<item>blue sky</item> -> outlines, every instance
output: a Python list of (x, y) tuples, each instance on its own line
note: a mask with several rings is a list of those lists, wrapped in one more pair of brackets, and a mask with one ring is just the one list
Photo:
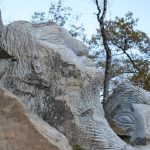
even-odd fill
[[(48, 10), (50, 2), (55, 2), (58, 0), (0, 0), (0, 7), (2, 11), (2, 15), (4, 23), (6, 24), (16, 20), (26, 20), (30, 21), (31, 19), (32, 14), (36, 11), (42, 11), (46, 12)], [(147, 33), (150, 37), (150, 0), (109, 0), (109, 7), (108, 5), (109, 10), (107, 18), (112, 19), (116, 16), (122, 16), (129, 11), (133, 12), (135, 18), (139, 18), (138, 29), (143, 31)], [(98, 27), (98, 22), (97, 24), (96, 16), (93, 14), (97, 12), (96, 7), (94, 3), (94, 0), (62, 0), (62, 2), (68, 6), (72, 7), (74, 12), (77, 13), (81, 13), (83, 14), (82, 18), (82, 22), (83, 22), (89, 34), (92, 34), (95, 30), (96, 27)]]

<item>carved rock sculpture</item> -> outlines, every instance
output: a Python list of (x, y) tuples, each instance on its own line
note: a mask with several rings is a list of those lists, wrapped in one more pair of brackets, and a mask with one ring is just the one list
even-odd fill
[(16, 95), (20, 97), (26, 105), (29, 110), (34, 112), (49, 123), (51, 125), (56, 128), (66, 136), (69, 140), (70, 144), (79, 144), (84, 150), (101, 150), (106, 149), (119, 150), (127, 144), (119, 138), (112, 130), (109, 126), (105, 118), (99, 98), (99, 91), (103, 81), (103, 75), (96, 69), (94, 64), (88, 57), (88, 49), (83, 43), (71, 37), (69, 33), (63, 28), (53, 23), (42, 24), (34, 25), (28, 22), (22, 21), (14, 22), (4, 27), (1, 34), (0, 59), (0, 85), (11, 91)]
[[(114, 91), (112, 95), (111, 95), (106, 103), (105, 107), (105, 111), (106, 117), (110, 125), (116, 133), (127, 140), (128, 143), (135, 146), (140, 145), (145, 145), (149, 144), (150, 136), (150, 129), (149, 131), (150, 125), (150, 92), (144, 90), (138, 87), (135, 87), (128, 83), (123, 83), (125, 84), (120, 84)], [(140, 149), (144, 150), (144, 147)]]
[(20, 100), (15, 96), (9, 92), (1, 88), (0, 89), (0, 149), (2, 150), (6, 150), (10, 149), (11, 150), (69, 150), (73, 149), (69, 146), (68, 141), (62, 134), (55, 129), (50, 126), (39, 118), (39, 117), (32, 114), (32, 115), (27, 112), (24, 106)]

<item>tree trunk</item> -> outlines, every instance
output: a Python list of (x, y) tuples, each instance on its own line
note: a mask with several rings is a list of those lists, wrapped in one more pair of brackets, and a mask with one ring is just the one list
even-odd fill
[(0, 11), (0, 33), (1, 35), (1, 31), (4, 27), (2, 20), (1, 13), (1, 9)]
[(106, 54), (106, 62), (105, 75), (104, 84), (103, 99), (103, 103), (104, 105), (109, 95), (109, 87), (111, 75), (111, 63), (112, 57), (111, 50), (108, 44), (107, 36), (105, 30), (104, 24), (104, 20), (106, 15), (107, 9), (107, 0), (104, 0), (103, 3), (103, 10), (101, 13), (101, 9), (99, 3), (101, 3), (97, 0), (96, 1), (97, 8), (98, 10), (97, 19), (99, 23), (101, 32), (102, 40), (103, 40), (103, 44)]
[(103, 98), (103, 102), (104, 106), (106, 101), (107, 101), (109, 94), (109, 88), (111, 76), (111, 62), (112, 58), (111, 54), (111, 50), (108, 49), (106, 52), (106, 65), (105, 72), (104, 85)]

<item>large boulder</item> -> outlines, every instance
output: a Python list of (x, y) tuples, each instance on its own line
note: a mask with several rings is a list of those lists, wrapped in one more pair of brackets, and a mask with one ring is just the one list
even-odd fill
[(20, 97), (26, 105), (29, 110), (37, 114), (51, 125), (56, 128), (66, 136), (69, 140), (70, 144), (74, 145), (77, 144), (86, 150), (96, 150), (111, 149), (119, 150), (127, 144), (119, 138), (112, 130), (109, 126), (105, 118), (99, 97), (99, 93), (103, 82), (103, 74), (97, 69), (92, 61), (88, 57), (88, 48), (81, 42), (71, 37), (71, 35), (63, 28), (51, 22), (50, 23), (34, 25), (25, 21), (16, 21), (2, 28), (0, 48), (0, 86), (4, 87)]
[[(117, 87), (107, 101), (105, 107), (105, 115), (110, 125), (116, 133), (120, 136), (128, 143), (136, 147), (141, 146), (139, 147), (143, 150), (148, 148), (145, 147), (150, 147), (149, 143), (150, 139), (150, 129), (149, 131), (150, 125), (150, 92), (146, 91), (145, 90), (138, 87), (136, 87), (128, 83), (122, 83)], [(149, 145), (144, 147), (143, 145)]]
[(28, 113), (23, 104), (18, 98), (9, 92), (1, 88), (0, 89), (0, 149), (3, 150), (55, 150), (69, 150), (73, 149), (69, 146), (68, 141), (61, 133), (49, 125), (38, 117), (38, 116), (31, 114)]

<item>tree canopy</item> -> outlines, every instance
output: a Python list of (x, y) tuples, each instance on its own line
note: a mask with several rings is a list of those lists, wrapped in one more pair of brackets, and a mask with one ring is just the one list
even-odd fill
[[(112, 53), (111, 72), (111, 79), (124, 75), (124, 78), (126, 75), (126, 80), (130, 81), (131, 82), (135, 85), (139, 85), (148, 90), (150, 90), (150, 85), (148, 80), (150, 77), (149, 67), (150, 65), (150, 40), (146, 33), (142, 31), (137, 30), (136, 27), (138, 20), (133, 18), (133, 13), (129, 12), (124, 16), (126, 17), (117, 17), (113, 20), (108, 20), (104, 22), (104, 25), (106, 37), (107, 41)], [(102, 37), (101, 36), (102, 34), (100, 29), (97, 29), (97, 34), (92, 37), (91, 43), (96, 46), (96, 50), (99, 47), (96, 45), (101, 45), (102, 41)], [(105, 62), (106, 61), (98, 63), (102, 66), (106, 67), (104, 64)], [(101, 53), (96, 53), (98, 58), (98, 56), (102, 54), (102, 50), (101, 49)]]
[(50, 5), (49, 9), (47, 13), (45, 12), (34, 12), (33, 16), (32, 14), (32, 18), (31, 22), (35, 24), (48, 22), (51, 21), (56, 23), (61, 26), (63, 26), (69, 30), (70, 34), (74, 37), (79, 38), (79, 39), (84, 41), (87, 42), (88, 40), (86, 36), (84, 25), (81, 22), (80, 17), (81, 19), (81, 14), (75, 15), (74, 15), (71, 7), (65, 6), (64, 5), (61, 0), (59, 0), (58, 3), (50, 3)]

